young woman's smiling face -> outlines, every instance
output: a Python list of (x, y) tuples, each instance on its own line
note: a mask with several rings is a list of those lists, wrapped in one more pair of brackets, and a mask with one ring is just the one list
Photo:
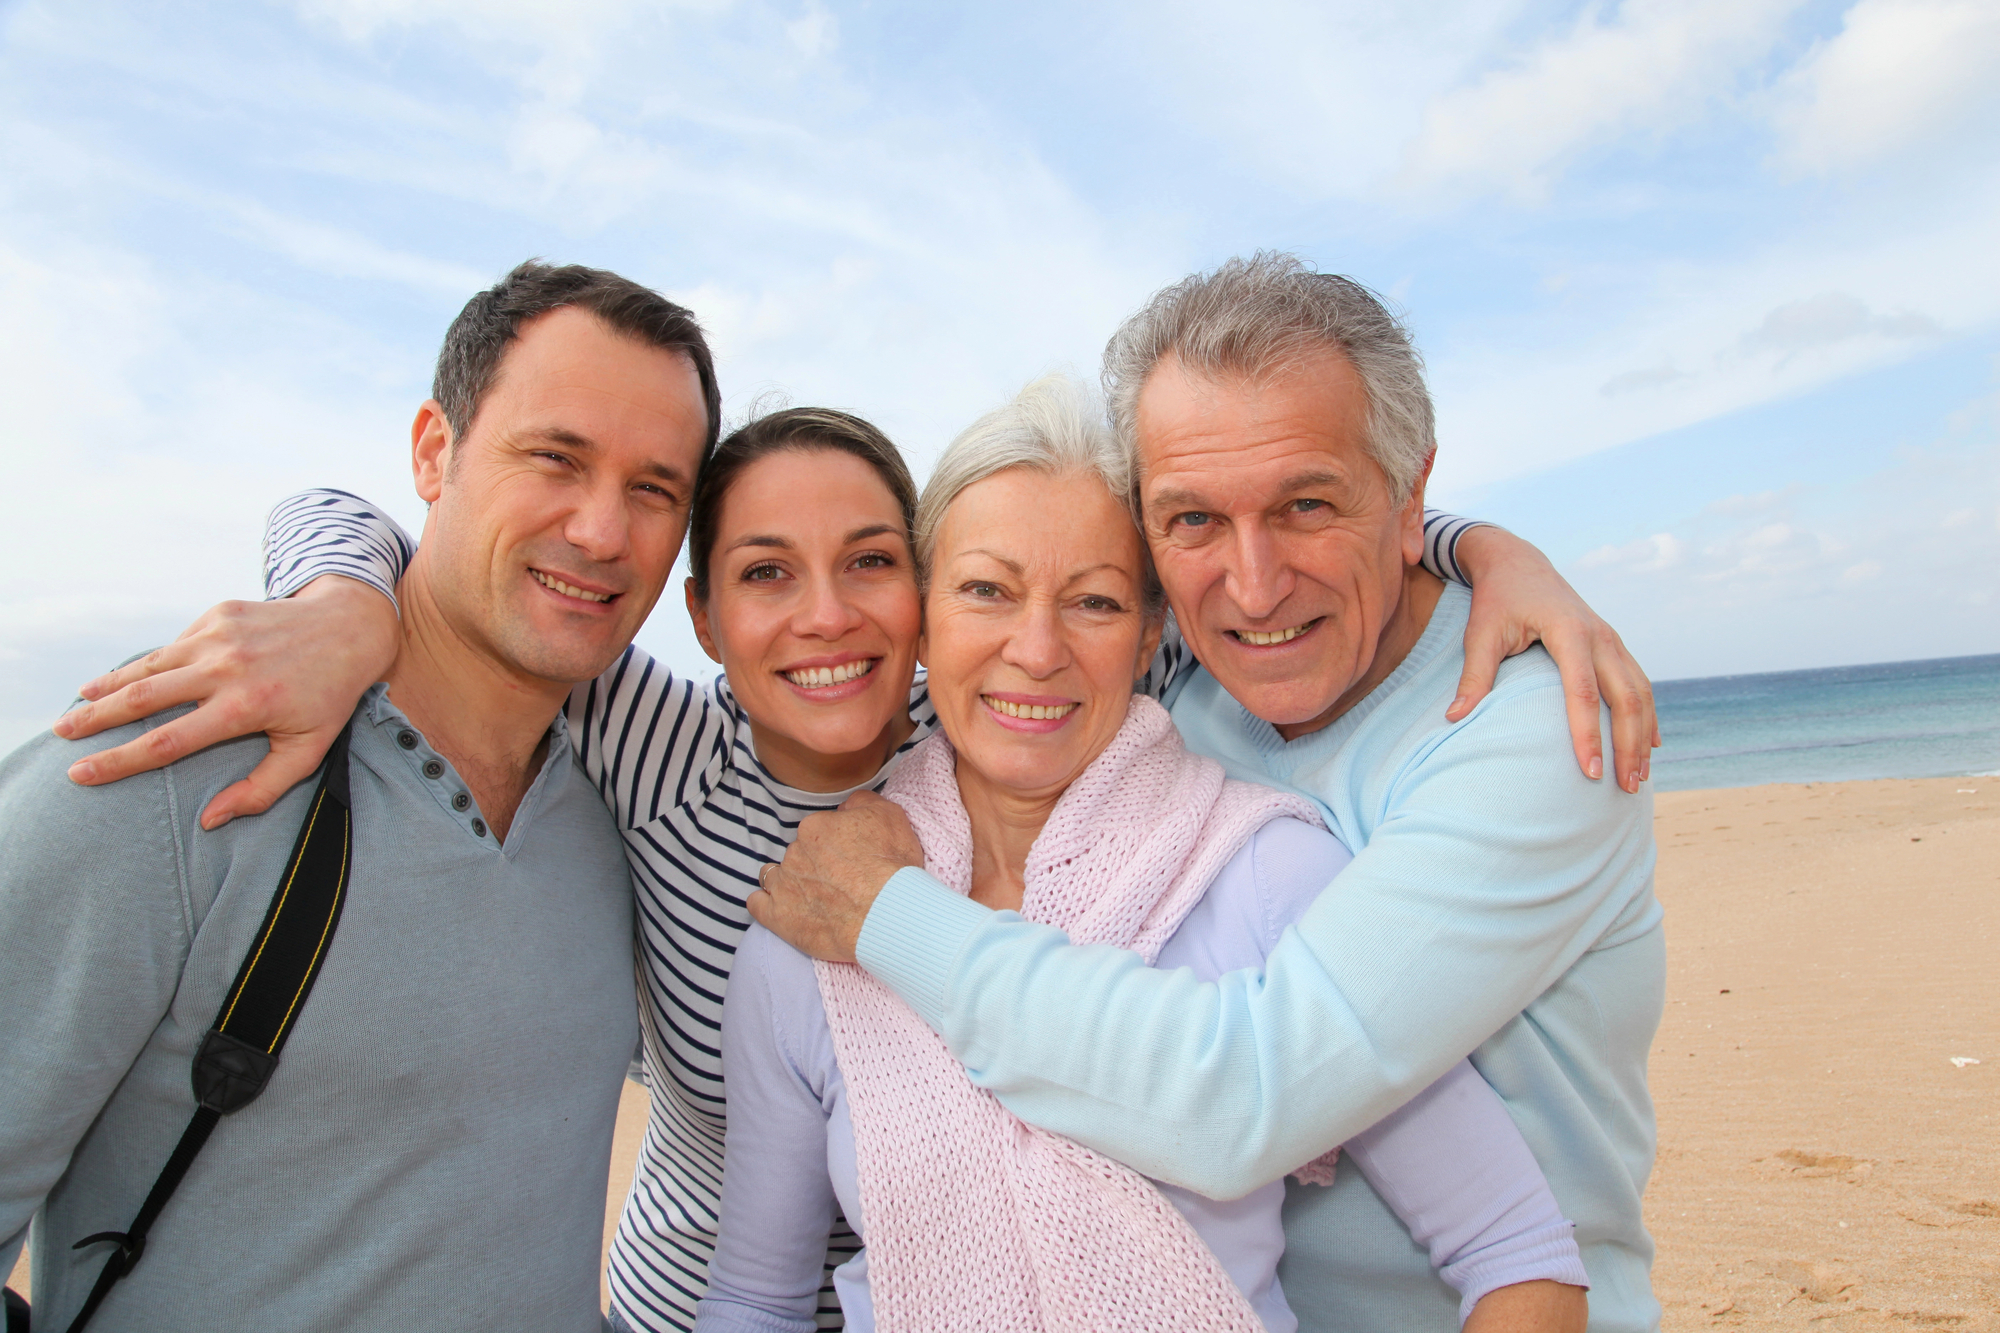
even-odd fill
[(725, 669), (732, 689), (750, 718), (759, 758), (778, 780), (803, 790), (833, 791), (865, 783), (914, 727), (907, 713), (922, 614), (904, 515), (888, 485), (866, 461), (840, 450), (807, 447), (770, 453), (746, 465), (721, 498), (705, 602), (689, 580), (688, 607), (703, 648)]

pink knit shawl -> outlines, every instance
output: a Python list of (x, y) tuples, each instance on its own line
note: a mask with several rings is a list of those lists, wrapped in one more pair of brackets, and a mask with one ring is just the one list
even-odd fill
[[(1087, 1148), (1026, 1124), (972, 1083), (938, 1036), (885, 986), (854, 965), (818, 963), (817, 974), (852, 1118), (873, 1310), (881, 1333), (911, 1330), (1242, 1331), (1262, 1329), (1254, 1312), (1192, 1227), (1149, 1180)], [(1152, 960), (1219, 872), (1263, 824), (1285, 815), (1320, 824), (1307, 801), (1225, 777), (1217, 762), (1188, 753), (1164, 708), (1137, 696), (1118, 735), (1060, 799), (1029, 852), (1022, 915), (1063, 929), (1076, 944), (1111, 944)], [(884, 791), (905, 808), (924, 846), (929, 873), (961, 894), (971, 891), (972, 843), (950, 744), (939, 734), (916, 747)]]

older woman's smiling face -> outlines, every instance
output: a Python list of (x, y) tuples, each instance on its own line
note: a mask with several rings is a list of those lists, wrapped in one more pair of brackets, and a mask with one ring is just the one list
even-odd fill
[(987, 785), (1014, 798), (1053, 801), (1115, 737), (1126, 716), (1133, 687), (1157, 647), (1162, 620), (1146, 612), (1143, 543), (1124, 505), (1093, 475), (1013, 468), (966, 487), (949, 505), (933, 548), (922, 653), (940, 723), (959, 755), (959, 780)]

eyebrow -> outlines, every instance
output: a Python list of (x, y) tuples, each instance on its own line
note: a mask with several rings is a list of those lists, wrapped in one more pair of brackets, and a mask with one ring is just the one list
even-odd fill
[[(1012, 559), (987, 548), (972, 548), (955, 554), (950, 558), (955, 561), (967, 556), (982, 555), (992, 559), (1017, 575), (1024, 574), (1024, 566)], [(1107, 561), (1073, 571), (1065, 578), (1063, 586), (1068, 586), (1089, 575), (1101, 570), (1110, 570), (1116, 573), (1127, 574), (1132, 573), (1113, 562)]]
[[(774, 534), (747, 534), (731, 542), (725, 549), (730, 551), (750, 547), (770, 548), (788, 550), (795, 549), (795, 543), (789, 538)], [(879, 523), (864, 526), (850, 531), (843, 538), (842, 545), (846, 546), (877, 536), (885, 535), (904, 536), (903, 529), (893, 524)]]
[[(599, 453), (598, 443), (588, 437), (562, 427), (543, 427), (526, 432), (528, 437), (562, 445), (583, 453)], [(656, 459), (647, 459), (638, 466), (637, 473), (684, 486), (688, 485), (688, 476), (679, 468)]]

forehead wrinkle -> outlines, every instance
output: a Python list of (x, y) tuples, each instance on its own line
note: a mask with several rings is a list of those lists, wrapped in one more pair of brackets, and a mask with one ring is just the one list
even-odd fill
[[(1078, 568), (1066, 575), (1061, 586), (1067, 588), (1097, 572), (1107, 570), (1126, 577), (1135, 583), (1141, 581), (1141, 576), (1114, 561), (1101, 561), (1094, 564)], [(1003, 565), (1018, 576), (1026, 576), (1025, 565), (985, 548), (974, 548), (966, 551), (955, 553), (950, 559), (955, 560), (965, 557), (979, 555), (988, 557)]]
[(973, 556), (984, 556), (995, 561), (1019, 576), (1025, 573), (1025, 566), (1014, 559), (987, 548), (970, 548), (950, 554), (949, 558), (954, 561)]

